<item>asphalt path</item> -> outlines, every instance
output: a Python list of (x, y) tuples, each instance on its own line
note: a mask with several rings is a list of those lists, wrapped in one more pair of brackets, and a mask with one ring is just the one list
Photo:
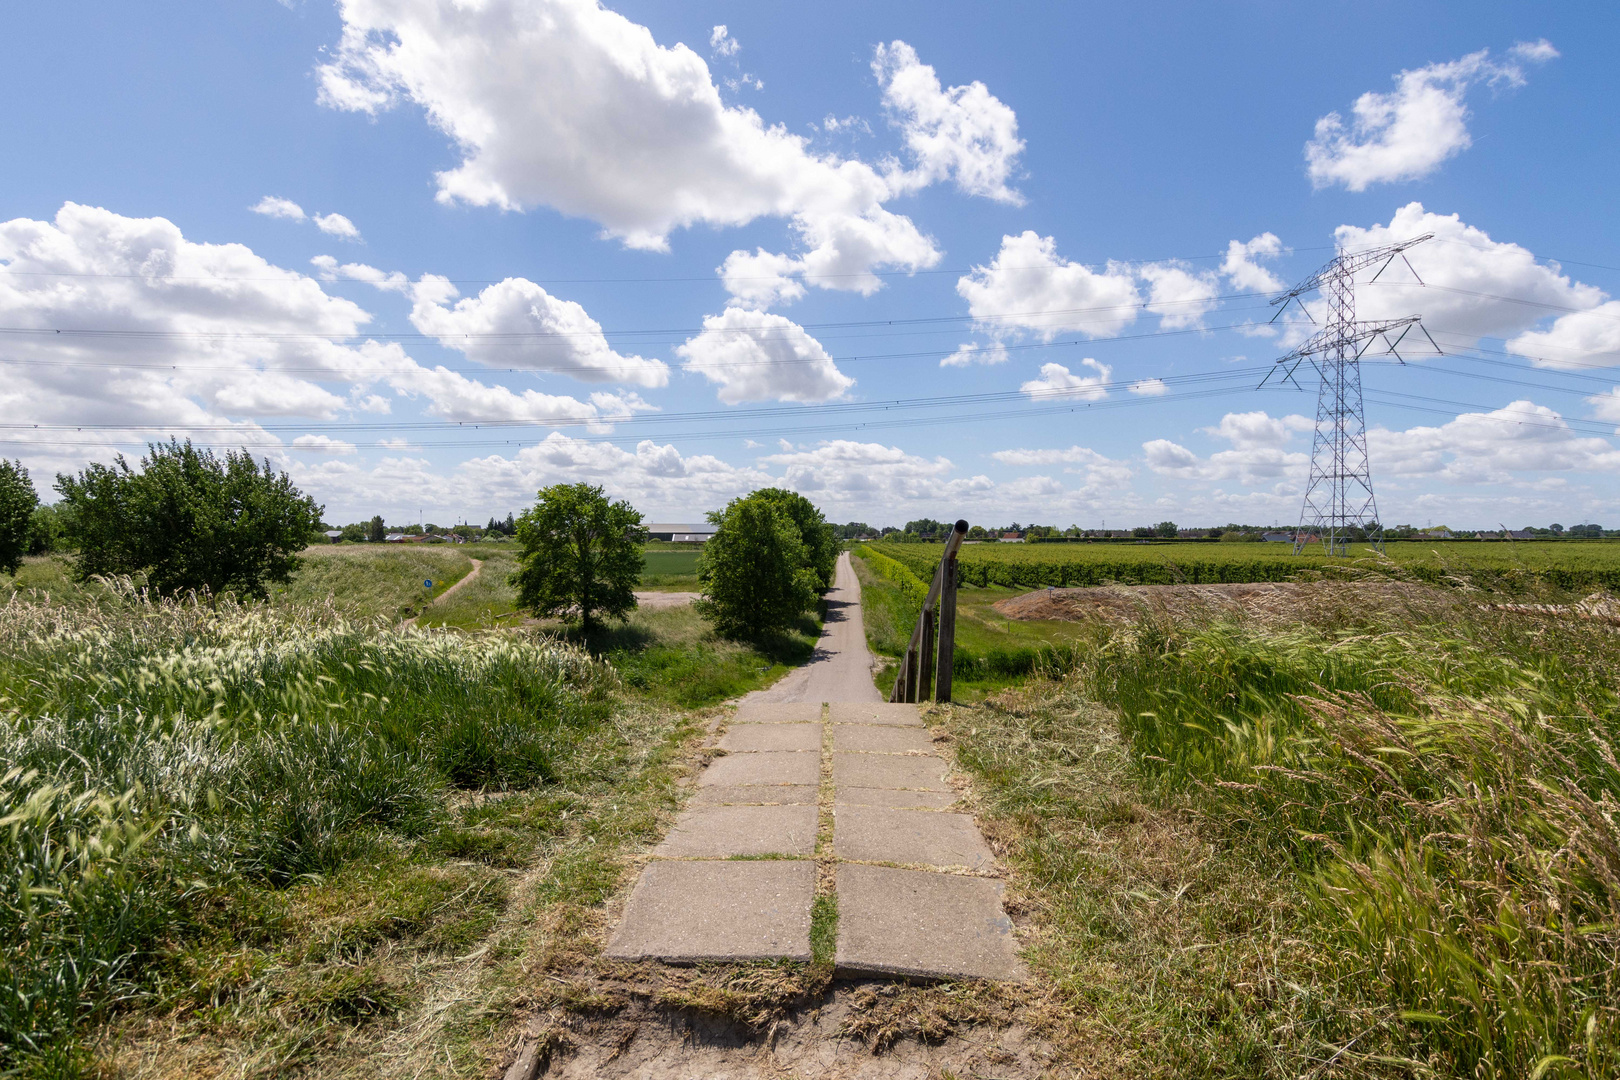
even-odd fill
[(771, 687), (746, 695), (743, 702), (879, 702), (883, 700), (872, 680), (873, 661), (865, 638), (859, 583), (848, 552), (841, 554), (837, 563), (833, 589), (826, 595), (826, 617), (823, 632), (809, 663), (784, 677)]

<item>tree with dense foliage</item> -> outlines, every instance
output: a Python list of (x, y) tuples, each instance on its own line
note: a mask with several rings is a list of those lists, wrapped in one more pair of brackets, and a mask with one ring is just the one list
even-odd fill
[(947, 524), (930, 518), (923, 518), (907, 522), (904, 531), (920, 536), (929, 537), (943, 536), (952, 527)]
[(1163, 521), (1154, 525), (1154, 531), (1159, 537), (1169, 539), (1174, 539), (1178, 537), (1179, 530), (1177, 525), (1172, 521)]
[(59, 506), (41, 504), (34, 511), (30, 518), (27, 543), (27, 554), (37, 556), (50, 554), (69, 547), (69, 522)]
[(223, 458), (173, 439), (168, 444), (151, 444), (138, 472), (119, 454), (112, 466), (93, 464), (76, 476), (58, 475), (56, 488), (73, 520), (81, 551), (74, 572), (81, 582), (97, 575), (146, 573), (149, 587), (162, 594), (192, 591), (263, 598), (269, 583), (287, 583), (301, 563), (297, 556), (318, 533), (322, 508), (265, 460), (262, 471), (247, 451), (227, 451)]
[(821, 589), (821, 576), (796, 521), (778, 500), (761, 490), (733, 501), (722, 511), (709, 514), (709, 521), (718, 527), (714, 536), (705, 544), (699, 560), (698, 575), (703, 598), (697, 605), (699, 612), (712, 620), (720, 633), (733, 637), (756, 638), (787, 628), (813, 606)]
[(366, 526), (366, 534), (368, 542), (379, 543), (385, 542), (387, 534), (386, 526), (382, 517), (378, 515), (369, 520)]
[(636, 606), (634, 590), (643, 569), (643, 547), (649, 537), (640, 514), (625, 501), (609, 502), (602, 487), (580, 483), (552, 485), (539, 491), (536, 504), (516, 519), (515, 528), (520, 547), (519, 566), (509, 579), (518, 590), (518, 605), (540, 616), (578, 617), (586, 633), (596, 628), (599, 614), (622, 619)]
[[(817, 575), (819, 583), (818, 592), (831, 589), (840, 547), (832, 529), (819, 509), (802, 495), (780, 488), (764, 488), (751, 493), (750, 498), (759, 498), (770, 503), (786, 513), (797, 529), (805, 549), (808, 562)], [(709, 520), (714, 524), (715, 516), (711, 513)]]
[(28, 549), (32, 518), (38, 506), (38, 496), (27, 471), (20, 462), (0, 459), (0, 573), (15, 573)]

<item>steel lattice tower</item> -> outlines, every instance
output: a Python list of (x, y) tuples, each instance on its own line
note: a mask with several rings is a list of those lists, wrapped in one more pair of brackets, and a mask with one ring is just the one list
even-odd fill
[(1355, 318), (1355, 273), (1375, 263), (1383, 262), (1373, 281), (1406, 249), (1431, 237), (1427, 234), (1399, 244), (1353, 253), (1343, 253), (1271, 304), (1280, 306), (1278, 316), (1304, 293), (1319, 292), (1326, 305), (1326, 324), (1302, 345), (1276, 362), (1283, 381), (1293, 381), (1298, 366), (1308, 362), (1321, 376), (1309, 474), (1298, 528), (1294, 537), (1294, 554), (1302, 553), (1312, 532), (1319, 536), (1328, 554), (1347, 554), (1352, 530), (1360, 529), (1376, 547), (1382, 548), (1382, 535), (1371, 478), (1359, 361), (1375, 340), (1383, 338), (1390, 354), (1400, 359), (1397, 346), (1414, 325), (1424, 332), (1419, 317), (1360, 323)]

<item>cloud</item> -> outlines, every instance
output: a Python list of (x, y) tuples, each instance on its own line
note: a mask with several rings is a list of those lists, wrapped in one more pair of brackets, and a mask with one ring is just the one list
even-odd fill
[(1497, 410), (1465, 413), (1439, 427), (1417, 427), (1398, 432), (1376, 427), (1368, 432), (1369, 453), (1378, 472), (1403, 477), (1421, 476), (1462, 484), (1501, 483), (1515, 480), (1515, 475), (1530, 472), (1612, 472), (1620, 467), (1620, 451), (1604, 438), (1578, 436), (1555, 410), (1521, 399)]
[(722, 24), (713, 27), (710, 38), (710, 48), (713, 53), (728, 57), (733, 56), (740, 50), (740, 43), (730, 36), (726, 25)]
[[(1586, 398), (1585, 402), (1593, 407), (1593, 416), (1598, 419), (1620, 424), (1620, 387), (1616, 387), (1605, 393)], [(1620, 427), (1616, 427), (1616, 434), (1620, 434)]]
[(858, 132), (868, 135), (872, 134), (870, 126), (866, 120), (854, 115), (847, 116), (841, 119), (834, 115), (830, 114), (825, 117), (820, 126), (823, 131), (828, 134), (836, 134), (840, 132)]
[(1168, 388), (1162, 380), (1157, 378), (1151, 378), (1133, 383), (1129, 388), (1130, 393), (1138, 395), (1154, 397), (1166, 395)]
[(1072, 374), (1064, 365), (1053, 363), (1042, 364), (1040, 379), (1027, 381), (1021, 384), (1020, 390), (1032, 397), (1071, 396), (1090, 401), (1101, 400), (1107, 396), (1107, 387), (1112, 371), (1110, 366), (1086, 357), (1081, 364), (1094, 370), (1097, 374), (1089, 376)]
[(1275, 419), (1263, 410), (1243, 413), (1227, 413), (1216, 427), (1201, 429), (1204, 433), (1227, 440), (1240, 449), (1282, 446), (1292, 440), (1294, 433), (1314, 430), (1314, 422), (1309, 418), (1295, 413)]
[(452, 308), (445, 304), (458, 293), (446, 278), (428, 275), (413, 286), (412, 326), (474, 360), (491, 367), (524, 368), (561, 373), (586, 382), (613, 382), (644, 387), (662, 387), (668, 383), (668, 367), (663, 361), (618, 353), (610, 347), (600, 325), (578, 303), (553, 297), (541, 286), (522, 278), (509, 278), (485, 288), (476, 296), (459, 300)]
[(380, 290), (407, 293), (411, 287), (409, 279), (401, 272), (385, 272), (365, 264), (349, 263), (339, 265), (335, 258), (325, 255), (318, 255), (309, 260), (317, 269), (322, 280), (328, 281), (347, 280), (356, 280), (372, 285)]
[(1526, 331), (1506, 342), (1508, 350), (1531, 359), (1538, 366), (1558, 368), (1576, 368), (1620, 365), (1620, 301), (1609, 300), (1586, 311), (1561, 315), (1544, 331)]
[(993, 341), (987, 347), (976, 343), (965, 343), (940, 361), (940, 367), (962, 367), (975, 363), (990, 365), (1005, 363), (1009, 358), (1005, 345), (999, 341)]
[(1426, 211), (1421, 203), (1412, 201), (1395, 212), (1388, 225), (1359, 226), (1341, 225), (1334, 233), (1339, 247), (1351, 251), (1395, 243), (1429, 232), (1436, 237), (1404, 253), (1424, 284), (1419, 286), (1398, 260), (1375, 284), (1359, 284), (1356, 294), (1357, 318), (1375, 320), (1421, 314), (1430, 333), (1464, 338), (1471, 344), (1484, 337), (1506, 337), (1524, 332), (1546, 317), (1548, 307), (1590, 309), (1608, 299), (1600, 289), (1571, 280), (1558, 267), (1539, 264), (1532, 252), (1516, 244), (1495, 241), (1482, 230), (1461, 222), (1459, 214), (1441, 215)]
[(271, 217), (300, 222), (311, 221), (324, 233), (348, 240), (360, 240), (359, 231), (347, 217), (336, 213), (321, 215), (307, 215), (303, 208), (293, 201), (275, 196), (264, 196), (260, 201), (249, 208), (251, 212)]
[(1161, 328), (1177, 329), (1202, 327), (1204, 315), (1215, 307), (1219, 293), (1217, 276), (1212, 273), (1196, 271), (1187, 264), (1178, 261), (1144, 264), (1138, 271), (1139, 276), (1149, 283), (1150, 291), (1150, 304), (1161, 316)]
[(1238, 289), (1246, 292), (1275, 293), (1286, 289), (1285, 283), (1270, 270), (1260, 265), (1258, 260), (1276, 258), (1284, 250), (1279, 237), (1268, 231), (1257, 236), (1246, 243), (1235, 240), (1230, 241), (1220, 271)]
[[(937, 264), (941, 253), (910, 219), (884, 208), (887, 201), (948, 177), (969, 193), (1014, 200), (1006, 181), (1019, 148), (1014, 114), (978, 84), (946, 90), (903, 42), (882, 48), (885, 95), (905, 137), (912, 167), (886, 160), (881, 167), (812, 150), (808, 140), (744, 107), (725, 105), (706, 61), (686, 45), (659, 46), (648, 29), (590, 0), (504, 0), (452, 5), (432, 0), (341, 0), (342, 36), (331, 60), (318, 69), (322, 105), (374, 115), (408, 100), (455, 143), (462, 161), (437, 176), (440, 200), (513, 210), (542, 206), (597, 222), (609, 235), (636, 249), (667, 250), (670, 232), (695, 225), (740, 226), (766, 216), (787, 219), (799, 249), (781, 271), (823, 288), (872, 293), (883, 285), (875, 270), (920, 270)], [(803, 292), (780, 287), (739, 297), (755, 306), (794, 299)], [(748, 74), (728, 85), (763, 85)], [(715, 30), (715, 49), (735, 43)]]
[[(328, 295), (314, 278), (273, 265), (242, 244), (203, 244), (186, 240), (178, 226), (163, 218), (129, 218), (104, 209), (65, 203), (52, 222), (20, 218), (0, 224), (0, 267), (13, 272), (0, 274), (0, 324), (22, 330), (88, 329), (97, 333), (22, 334), (7, 340), (8, 374), (0, 383), (0, 409), (41, 423), (85, 426), (74, 441), (85, 445), (62, 463), (76, 468), (96, 448), (143, 442), (152, 430), (223, 429), (212, 438), (260, 447), (277, 445), (255, 422), (262, 417), (336, 418), (352, 411), (387, 412), (388, 400), (375, 389), (426, 399), (429, 413), (452, 419), (512, 419), (602, 424), (623, 406), (488, 386), (442, 368), (423, 368), (398, 345), (360, 339), (372, 316), (351, 300)], [(316, 261), (323, 269), (363, 277), (381, 272)], [(61, 435), (42, 432), (40, 445)]]
[(264, 196), (258, 203), (249, 208), (252, 212), (267, 216), (297, 221), (306, 220), (306, 213), (298, 204), (284, 198), (272, 196)]
[(316, 215), (311, 219), (321, 232), (344, 239), (355, 240), (360, 239), (359, 231), (347, 217), (336, 213), (332, 213), (324, 215)]
[(899, 40), (875, 48), (872, 69), (883, 91), (883, 103), (892, 115), (917, 165), (903, 175), (900, 187), (915, 188), (952, 178), (962, 192), (1020, 206), (1024, 198), (1007, 183), (1025, 142), (1018, 138), (1016, 115), (980, 82), (943, 89), (933, 67), (921, 63), (913, 47)]
[(970, 313), (989, 333), (1030, 331), (1047, 341), (1059, 333), (1078, 332), (1094, 338), (1115, 336), (1134, 321), (1141, 300), (1131, 268), (1111, 261), (1103, 274), (1057, 256), (1054, 238), (1027, 231), (1017, 236), (1005, 235), (999, 252), (988, 266), (976, 266), (957, 282), (957, 291), (968, 303)]
[(841, 397), (856, 381), (841, 372), (819, 342), (799, 326), (783, 316), (729, 306), (723, 314), (705, 317), (703, 332), (676, 348), (687, 370), (697, 372), (720, 386), (717, 397), (726, 404), (768, 400), (803, 402), (821, 402)]
[(1150, 470), (1158, 474), (1208, 484), (1233, 480), (1246, 487), (1268, 487), (1274, 492), (1299, 490), (1309, 461), (1308, 455), (1283, 449), (1299, 432), (1312, 430), (1314, 422), (1300, 415), (1273, 417), (1263, 411), (1227, 413), (1217, 426), (1201, 429), (1204, 433), (1231, 443), (1232, 449), (1215, 452), (1206, 460), (1184, 446), (1167, 439), (1156, 439), (1143, 443), (1144, 458)]
[(304, 434), (295, 438), (291, 445), (296, 450), (314, 453), (345, 455), (354, 453), (356, 449), (355, 444), (323, 435)]
[(1471, 146), (1465, 97), (1470, 86), (1481, 81), (1518, 87), (1525, 82), (1523, 63), (1541, 63), (1558, 56), (1557, 51), (1545, 40), (1514, 45), (1506, 62), (1491, 61), (1488, 50), (1481, 50), (1454, 61), (1403, 71), (1395, 77), (1396, 89), (1389, 93), (1366, 92), (1355, 101), (1349, 123), (1336, 111), (1317, 120), (1315, 136), (1305, 147), (1309, 176), (1317, 189), (1339, 184), (1356, 193), (1375, 183), (1417, 179), (1432, 174), (1443, 162)]
[(1065, 473), (1078, 474), (1084, 477), (1083, 485), (1077, 493), (1083, 495), (1106, 489), (1117, 489), (1127, 485), (1135, 473), (1128, 462), (1111, 459), (1092, 449), (1076, 445), (1065, 449), (1019, 449), (996, 451), (990, 456), (1003, 465), (1027, 467), (1063, 464)]

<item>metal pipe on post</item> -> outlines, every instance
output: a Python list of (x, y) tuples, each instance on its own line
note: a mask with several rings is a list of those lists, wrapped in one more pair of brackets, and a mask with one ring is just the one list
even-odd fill
[(941, 581), (937, 668), (935, 678), (935, 702), (951, 702), (953, 676), (955, 623), (956, 619), (958, 572), (957, 555), (960, 545), (968, 530), (968, 521), (960, 518), (955, 524), (953, 535), (941, 564)]

